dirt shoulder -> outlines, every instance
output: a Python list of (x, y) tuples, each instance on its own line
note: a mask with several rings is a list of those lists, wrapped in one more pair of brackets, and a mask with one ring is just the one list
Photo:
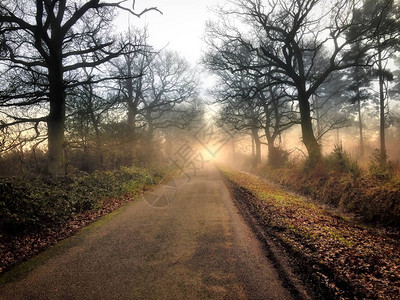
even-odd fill
[(276, 238), (287, 250), (291, 252), (298, 268), (314, 286), (317, 292), (327, 297), (360, 298), (375, 298), (398, 299), (400, 294), (400, 246), (398, 240), (385, 232), (359, 225), (355, 225), (350, 221), (332, 214), (322, 206), (304, 198), (284, 191), (275, 185), (252, 175), (222, 167), (221, 170), (231, 186), (235, 198), (244, 205), (267, 234)]

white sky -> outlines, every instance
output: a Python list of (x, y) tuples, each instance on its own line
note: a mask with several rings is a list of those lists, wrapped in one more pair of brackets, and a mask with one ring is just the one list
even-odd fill
[[(222, 0), (136, 0), (136, 4), (135, 11), (138, 12), (147, 7), (157, 7), (163, 14), (153, 11), (148, 12), (139, 19), (132, 16), (129, 17), (129, 22), (136, 27), (143, 27), (144, 24), (148, 24), (149, 32), (149, 43), (157, 49), (167, 46), (168, 49), (176, 51), (185, 57), (193, 66), (200, 60), (204, 46), (202, 39), (204, 33), (206, 21), (212, 18), (213, 16), (209, 8), (218, 4)], [(128, 19), (127, 14), (122, 14), (119, 19), (118, 25), (121, 30), (128, 27)]]

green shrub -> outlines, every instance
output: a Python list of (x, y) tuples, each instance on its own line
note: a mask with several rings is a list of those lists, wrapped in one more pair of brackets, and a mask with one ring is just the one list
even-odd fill
[(362, 174), (362, 170), (357, 161), (351, 157), (349, 153), (345, 150), (343, 148), (341, 144), (335, 145), (332, 153), (324, 159), (323, 163), (327, 171), (327, 172), (331, 171), (339, 173), (345, 173), (349, 174), (353, 182), (356, 182), (360, 178)]
[(393, 168), (392, 163), (387, 159), (387, 155), (385, 152), (384, 157), (382, 162), (381, 157), (381, 153), (379, 149), (375, 149), (370, 158), (369, 167), (369, 169), (371, 176), (377, 179), (386, 181), (392, 178), (393, 176)]
[(287, 164), (289, 160), (289, 152), (279, 147), (271, 147), (270, 151), (271, 151), (268, 156), (269, 160), (268, 162), (270, 166), (275, 167), (281, 167)]
[(132, 195), (136, 194), (145, 187), (158, 183), (163, 177), (163, 172), (136, 168), (122, 168), (115, 171), (97, 171), (91, 174), (84, 173), (79, 176), (54, 178), (42, 177), (27, 181), (15, 178), (0, 178), (0, 233), (15, 233), (53, 227), (64, 223), (70, 219), (76, 214), (89, 210), (100, 208), (107, 200), (125, 195)]

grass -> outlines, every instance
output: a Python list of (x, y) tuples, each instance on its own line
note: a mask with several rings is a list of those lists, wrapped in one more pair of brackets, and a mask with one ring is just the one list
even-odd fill
[(257, 207), (252, 211), (258, 218), (263, 220), (264, 224), (273, 229), (279, 227), (275, 234), (282, 242), (313, 261), (323, 269), (329, 270), (328, 274), (332, 273), (329, 284), (331, 285), (337, 282), (346, 282), (359, 295), (363, 297), (394, 299), (398, 299), (400, 292), (400, 246), (398, 240), (389, 236), (385, 230), (379, 230), (365, 226), (357, 225), (344, 218), (333, 215), (321, 205), (315, 202), (287, 192), (264, 180), (255, 176), (233, 170), (226, 167), (219, 166), (220, 170), (232, 185), (254, 196), (249, 198), (249, 206)]
[(348, 172), (341, 172), (334, 170), (328, 166), (321, 166), (313, 170), (306, 172), (300, 168), (274, 168), (264, 165), (254, 170), (255, 174), (284, 186), (295, 192), (311, 197), (319, 202), (334, 206), (347, 213), (355, 214), (366, 223), (387, 225), (400, 228), (400, 183), (399, 178), (395, 176), (388, 180), (381, 180), (364, 171), (355, 181)]

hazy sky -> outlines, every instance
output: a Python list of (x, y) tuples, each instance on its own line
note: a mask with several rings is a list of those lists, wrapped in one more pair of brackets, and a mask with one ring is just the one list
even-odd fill
[[(184, 56), (193, 65), (200, 59), (204, 48), (201, 38), (204, 34), (205, 22), (211, 18), (213, 14), (207, 9), (221, 2), (217, 0), (136, 0), (136, 12), (140, 11), (146, 7), (156, 7), (162, 11), (163, 15), (153, 11), (149, 12), (142, 16), (140, 20), (135, 17), (129, 17), (129, 22), (133, 25), (140, 27), (144, 24), (148, 24), (150, 39), (150, 44), (157, 48), (161, 48), (167, 45), (167, 48), (178, 52)], [(122, 29), (128, 26), (128, 19), (124, 13), (119, 19), (118, 26)]]

